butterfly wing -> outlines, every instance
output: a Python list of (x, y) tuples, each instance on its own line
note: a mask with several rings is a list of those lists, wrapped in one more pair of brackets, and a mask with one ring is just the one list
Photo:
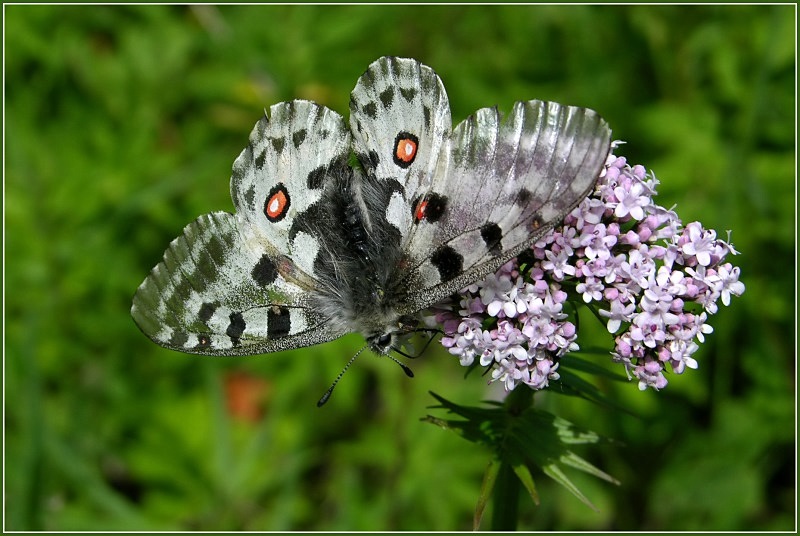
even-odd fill
[(445, 169), (434, 177), (430, 191), (422, 201), (435, 200), (438, 210), (433, 218), (427, 217), (427, 208), (412, 207), (415, 213), (408, 248), (411, 257), (423, 260), (418, 266), (421, 290), (410, 296), (414, 308), (433, 303), (487, 275), (531, 245), (566, 216), (593, 188), (609, 152), (611, 131), (605, 121), (595, 112), (588, 109), (535, 100), (516, 103), (510, 115), (503, 120), (495, 108), (481, 109), (456, 127), (443, 157), (447, 162)]
[(313, 275), (313, 262), (318, 246), (315, 237), (303, 232), (296, 221), (308, 207), (318, 201), (324, 186), (337, 166), (345, 164), (349, 152), (350, 138), (342, 117), (328, 109), (307, 101), (293, 101), (272, 106), (269, 114), (257, 123), (250, 136), (250, 142), (234, 163), (230, 188), (237, 215), (220, 212), (202, 216), (185, 228), (183, 234), (172, 242), (159, 263), (138, 289), (133, 301), (132, 316), (143, 332), (155, 342), (165, 347), (185, 352), (212, 355), (250, 355), (321, 343), (341, 336), (309, 301), (317, 283)]

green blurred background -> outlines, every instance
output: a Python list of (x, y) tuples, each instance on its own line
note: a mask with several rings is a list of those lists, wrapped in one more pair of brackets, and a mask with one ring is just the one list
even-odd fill
[[(659, 203), (724, 235), (731, 228), (747, 292), (711, 320), (715, 330), (698, 355), (700, 370), (674, 377), (665, 391), (640, 393), (635, 383), (599, 384), (609, 397), (636, 413), (636, 417), (571, 398), (540, 393), (537, 405), (619, 441), (616, 445), (578, 447), (577, 452), (622, 481), (618, 487), (574, 473), (568, 474), (601, 510), (593, 512), (543, 475), (536, 475), (542, 505), (522, 501), (520, 528), (535, 530), (787, 530), (793, 528), (796, 499), (794, 263), (795, 259), (795, 6), (787, 6), (103, 6), (5, 6), (5, 528), (63, 530), (468, 530), (489, 453), (418, 418), (432, 412), (429, 390), (467, 406), (501, 394), (477, 375), (463, 379), (463, 369), (446, 353), (430, 352), (412, 364), (417, 377), (410, 381), (393, 363), (364, 355), (344, 378), (328, 406), (317, 410), (315, 402), (363, 340), (354, 335), (324, 346), (259, 357), (216, 360), (166, 351), (147, 341), (128, 314), (133, 292), (184, 225), (203, 212), (232, 208), (228, 187), (231, 166), (264, 108), (283, 99), (310, 98), (347, 115), (349, 92), (369, 63), (384, 54), (414, 57), (436, 69), (448, 90), (455, 123), (480, 107), (536, 98), (592, 107), (606, 117), (630, 162), (644, 164), (661, 180)], [(584, 333), (602, 335), (604, 329), (587, 325)]]

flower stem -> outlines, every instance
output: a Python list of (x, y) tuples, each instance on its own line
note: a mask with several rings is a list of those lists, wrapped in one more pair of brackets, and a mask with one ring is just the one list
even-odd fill
[(504, 407), (509, 414), (516, 417), (522, 414), (522, 413), (533, 405), (533, 400), (534, 390), (524, 385), (519, 385), (518, 387), (509, 392), (506, 396), (504, 403)]
[(492, 521), (490, 531), (515, 531), (517, 527), (517, 522), (519, 501), (520, 483), (511, 465), (507, 463), (503, 462), (500, 467), (494, 489)]
[[(491, 531), (514, 531), (517, 527), (521, 485), (520, 481), (511, 463), (507, 459), (502, 461), (494, 488)], [(507, 394), (504, 404), (506, 411), (513, 417), (518, 417), (532, 406), (534, 390), (520, 386)]]

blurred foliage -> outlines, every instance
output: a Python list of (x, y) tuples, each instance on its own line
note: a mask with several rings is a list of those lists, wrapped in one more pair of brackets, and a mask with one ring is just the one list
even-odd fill
[[(715, 330), (699, 354), (700, 369), (672, 379), (665, 391), (640, 393), (634, 384), (597, 380), (598, 389), (632, 414), (571, 397), (536, 396), (536, 407), (625, 443), (577, 446), (574, 452), (621, 481), (619, 488), (574, 471), (569, 477), (600, 510), (593, 512), (554, 482), (536, 477), (541, 505), (521, 501), (519, 529), (543, 530), (788, 530), (795, 526), (795, 245), (795, 5), (757, 6), (69, 6), (5, 5), (5, 528), (13, 530), (469, 530), (490, 453), (421, 420), (435, 402), (428, 390), (467, 406), (502, 395), (476, 375), (463, 380), (463, 369), (446, 353), (431, 351), (412, 364), (417, 377), (411, 381), (391, 362), (362, 357), (321, 411), (314, 404), (361, 342), (356, 335), (319, 347), (244, 359), (209, 359), (161, 350), (139, 333), (128, 314), (133, 292), (183, 226), (202, 212), (232, 208), (227, 188), (231, 165), (263, 109), (278, 101), (307, 97), (346, 114), (349, 92), (369, 62), (385, 54), (415, 57), (437, 70), (448, 89), (455, 122), (481, 107), (539, 98), (592, 107), (606, 117), (618, 138), (629, 142), (617, 152), (655, 171), (661, 182), (659, 202), (722, 233), (731, 228), (747, 293), (712, 319)], [(582, 345), (604, 342), (603, 327), (589, 319), (581, 325)]]

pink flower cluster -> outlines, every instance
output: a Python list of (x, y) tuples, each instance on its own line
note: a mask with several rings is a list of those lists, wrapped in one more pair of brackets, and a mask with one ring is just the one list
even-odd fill
[(629, 378), (636, 378), (640, 389), (664, 387), (666, 366), (679, 375), (687, 368), (698, 368), (693, 355), (712, 329), (705, 321), (718, 310), (717, 301), (729, 306), (731, 296), (741, 296), (745, 287), (739, 280), (739, 268), (725, 261), (728, 254), (737, 254), (731, 244), (718, 238), (713, 230), (705, 230), (698, 221), (683, 225), (675, 213), (654, 203), (658, 181), (640, 165), (631, 167), (624, 158), (611, 154), (592, 195), (583, 200), (563, 221), (534, 245), (530, 253), (508, 262), (496, 273), (462, 291), (459, 303), (446, 302), (434, 308), (435, 321), (445, 326), (442, 344), (466, 366), (480, 365), (491, 369), (491, 381), (502, 381), (508, 391), (522, 383), (534, 389), (546, 388), (550, 380), (558, 379), (559, 357), (577, 349), (575, 326), (563, 306), (568, 299), (587, 305), (616, 337), (611, 359), (624, 365)]

